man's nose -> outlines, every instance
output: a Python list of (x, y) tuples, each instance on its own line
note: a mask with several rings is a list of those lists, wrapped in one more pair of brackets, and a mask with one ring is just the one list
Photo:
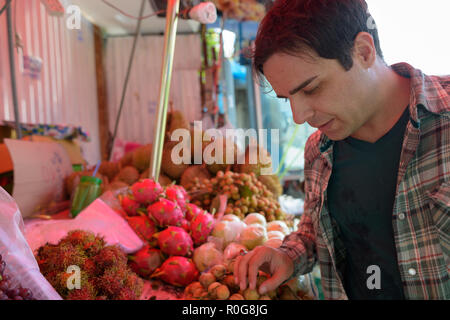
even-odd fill
[(299, 125), (303, 124), (313, 117), (315, 113), (313, 109), (304, 104), (299, 101), (292, 101), (291, 99), (291, 107), (293, 115), (294, 122)]

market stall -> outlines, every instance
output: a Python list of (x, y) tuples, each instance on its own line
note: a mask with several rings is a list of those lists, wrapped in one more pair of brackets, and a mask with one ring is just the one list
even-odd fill
[[(205, 27), (186, 22), (195, 19), (205, 24), (215, 23), (216, 8), (212, 3), (193, 1), (188, 5), (174, 1), (151, 1), (151, 13), (143, 14), (147, 1), (140, 1), (135, 34), (126, 39), (128, 51), (120, 51), (121, 42), (113, 40), (107, 45), (116, 49), (106, 54), (107, 64), (96, 58), (98, 106), (96, 119), (108, 119), (107, 123), (83, 123), (96, 130), (92, 136), (80, 126), (48, 125), (22, 122), (15, 103), (15, 121), (4, 121), (9, 133), (2, 136), (6, 146), (2, 151), (8, 158), (1, 181), (9, 190), (0, 189), (0, 300), (58, 299), (77, 300), (308, 300), (320, 298), (318, 272), (297, 278), (262, 296), (255, 290), (241, 290), (234, 282), (234, 261), (238, 256), (259, 246), (280, 247), (285, 237), (295, 229), (302, 211), (302, 200), (285, 197), (281, 177), (285, 174), (273, 141), (269, 153), (262, 132), (261, 102), (253, 95), (256, 111), (254, 131), (237, 130), (241, 136), (228, 136), (227, 129), (238, 129), (230, 125), (222, 87), (227, 80), (223, 73), (223, 26), (227, 19), (260, 21), (266, 9), (259, 1), (215, 1), (222, 27), (218, 34), (219, 46), (209, 46)], [(157, 16), (165, 26), (164, 38), (139, 40), (144, 16)], [(149, 78), (159, 77), (159, 83), (139, 84), (132, 79), (150, 56), (155, 57)], [(63, 1), (42, 1), (39, 8), (41, 14), (63, 15), (69, 4)], [(86, 159), (76, 139), (85, 144), (94, 139), (97, 151)], [(186, 41), (177, 41), (177, 22), (184, 18), (184, 28), (191, 31)], [(201, 57), (179, 58), (189, 54), (180, 43), (189, 43)], [(104, 105), (104, 88), (117, 89), (109, 94), (111, 107)], [(258, 286), (269, 278), (270, 274), (259, 272)], [(127, 52), (124, 58), (115, 57), (112, 53)], [(105, 1), (116, 15), (115, 4)], [(139, 41), (148, 52), (147, 57), (139, 47)], [(173, 73), (179, 77), (171, 87)], [(130, 134), (133, 124), (140, 127)], [(76, 5), (82, 5), (82, 1), (72, 1)], [(200, 72), (202, 78), (193, 83)], [(59, 40), (51, 38), (54, 46)], [(70, 65), (69, 57), (63, 63)], [(69, 41), (62, 36), (60, 42)], [(146, 70), (139, 77), (145, 77)]]

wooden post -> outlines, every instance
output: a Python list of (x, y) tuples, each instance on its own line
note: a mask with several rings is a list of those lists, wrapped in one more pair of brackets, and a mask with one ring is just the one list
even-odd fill
[(94, 33), (95, 53), (96, 69), (97, 91), (99, 128), (101, 159), (104, 160), (108, 160), (111, 140), (111, 134), (109, 128), (109, 116), (107, 100), (107, 92), (104, 62), (103, 38), (101, 29), (97, 26), (94, 25)]

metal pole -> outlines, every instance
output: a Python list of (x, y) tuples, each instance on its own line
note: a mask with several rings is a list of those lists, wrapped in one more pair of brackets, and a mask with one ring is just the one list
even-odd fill
[(7, 20), (8, 46), (9, 52), (10, 70), (11, 84), (13, 104), (17, 138), (20, 139), (22, 138), (22, 133), (20, 125), (20, 116), (18, 108), (17, 86), (16, 79), (15, 61), (14, 48), (13, 33), (12, 20), (11, 7), (11, 3), (9, 3), (7, 9), (6, 14)]
[(158, 182), (159, 178), (164, 144), (164, 139), (166, 127), (167, 113), (173, 64), (175, 44), (180, 0), (169, 0), (167, 5), (166, 18), (165, 39), (164, 43), (163, 60), (160, 84), (160, 92), (156, 126), (155, 127), (154, 142), (152, 150), (152, 155), (150, 163), (150, 177)]
[(139, 36), (141, 32), (142, 18), (145, 6), (146, 0), (142, 0), (140, 9), (139, 18), (133, 43), (131, 54), (129, 60), (125, 81), (122, 91), (122, 94), (119, 109), (114, 128), (114, 132), (112, 137), (112, 141), (110, 142), (109, 151), (109, 155), (110, 161), (112, 156), (112, 150), (117, 134), (118, 127), (121, 114), (123, 108), (130, 76), (131, 71), (136, 49)]

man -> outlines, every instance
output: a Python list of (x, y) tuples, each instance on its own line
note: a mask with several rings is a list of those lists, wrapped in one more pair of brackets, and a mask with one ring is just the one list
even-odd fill
[(278, 97), (289, 100), (295, 122), (299, 124), (308, 123), (319, 130), (308, 139), (305, 151), (305, 206), (298, 230), (287, 237), (279, 249), (260, 247), (237, 259), (234, 272), (236, 281), (242, 289), (255, 288), (257, 271), (262, 269), (272, 274), (271, 278), (260, 286), (261, 295), (293, 277), (310, 272), (317, 261), (320, 267), (325, 299), (450, 299), (449, 260), (450, 238), (450, 77), (427, 76), (405, 63), (389, 66), (384, 62), (377, 32), (364, 0), (277, 0), (260, 25), (255, 45), (254, 69), (267, 79)]

